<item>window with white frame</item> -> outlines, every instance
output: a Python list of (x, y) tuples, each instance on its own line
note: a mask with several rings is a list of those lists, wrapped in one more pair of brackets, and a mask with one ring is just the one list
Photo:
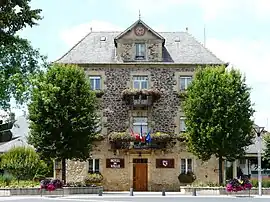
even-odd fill
[(192, 165), (192, 159), (181, 159), (181, 173), (187, 173), (188, 171), (192, 171), (193, 170)]
[(192, 76), (180, 76), (180, 83), (179, 81), (180, 85), (180, 90), (186, 90), (187, 89), (189, 84), (190, 84), (192, 80)]
[(179, 122), (180, 128), (180, 132), (185, 132), (186, 130), (186, 126), (185, 121), (186, 117), (180, 117), (180, 124)]
[(146, 57), (146, 47), (145, 43), (136, 43), (135, 45), (136, 49), (136, 53), (135, 58), (137, 60), (144, 60)]
[(136, 89), (148, 89), (148, 76), (133, 76), (133, 88)]
[(148, 122), (147, 117), (133, 117), (133, 132), (136, 134), (140, 134), (142, 130), (143, 135), (146, 135), (148, 131)]
[(99, 173), (100, 171), (100, 160), (98, 159), (91, 159), (90, 158), (89, 163), (88, 173)]
[(90, 84), (91, 90), (101, 90), (101, 76), (91, 76), (89, 77), (90, 81)]

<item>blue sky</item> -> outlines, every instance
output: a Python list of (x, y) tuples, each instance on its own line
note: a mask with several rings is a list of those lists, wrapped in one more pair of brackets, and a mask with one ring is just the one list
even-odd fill
[(20, 35), (30, 40), (35, 48), (39, 48), (42, 54), (46, 54), (51, 61), (57, 59), (65, 53), (73, 45), (90, 31), (90, 26), (94, 31), (105, 30), (116, 31), (123, 30), (129, 26), (138, 19), (139, 9), (141, 13), (142, 20), (156, 31), (183, 31), (188, 27), (189, 32), (196, 37), (199, 41), (203, 42), (203, 31), (205, 25), (206, 31), (206, 47), (223, 60), (230, 63), (235, 67), (240, 69), (247, 77), (247, 82), (252, 88), (252, 100), (255, 104), (256, 111), (255, 116), (256, 123), (261, 125), (267, 127), (267, 119), (270, 118), (270, 81), (269, 77), (270, 69), (270, 52), (268, 48), (270, 45), (270, 0), (154, 0), (82, 0), (78, 1), (70, 0), (33, 0), (32, 5), (33, 8), (41, 8), (44, 19), (39, 22), (39, 26), (24, 29)]

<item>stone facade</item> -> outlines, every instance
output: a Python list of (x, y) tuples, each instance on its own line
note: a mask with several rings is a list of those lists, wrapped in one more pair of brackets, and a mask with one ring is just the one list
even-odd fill
[[(138, 23), (146, 27), (143, 37), (135, 34), (136, 25), (128, 29), (117, 37), (114, 38), (115, 49), (114, 50), (114, 56), (118, 62), (114, 63), (95, 63), (89, 64), (85, 63), (79, 64), (85, 71), (88, 76), (100, 76), (101, 80), (101, 89), (104, 93), (100, 99), (99, 97), (100, 105), (99, 113), (102, 118), (102, 135), (106, 136), (112, 132), (121, 132), (128, 131), (133, 125), (134, 116), (147, 117), (147, 121), (148, 127), (152, 129), (152, 133), (159, 132), (164, 132), (172, 135), (176, 135), (180, 133), (180, 117), (185, 116), (181, 106), (182, 102), (179, 97), (180, 85), (179, 81), (181, 76), (193, 76), (198, 63), (169, 63), (163, 62), (164, 48), (164, 41), (163, 37), (156, 33), (139, 20)], [(99, 171), (104, 177), (103, 184), (105, 190), (121, 191), (126, 190), (133, 186), (134, 174), (134, 159), (147, 159), (147, 176), (147, 185), (145, 190), (156, 191), (160, 191), (163, 187), (167, 190), (179, 190), (180, 184), (178, 180), (178, 176), (181, 170), (181, 159), (191, 159), (192, 163), (192, 169), (197, 178), (197, 182), (207, 182), (218, 183), (218, 160), (212, 157), (207, 163), (203, 163), (190, 153), (188, 153), (184, 144), (176, 141), (174, 145), (164, 150), (145, 150), (141, 149), (121, 150), (112, 150), (107, 138), (105, 140), (97, 143), (97, 145), (91, 153), (92, 159), (99, 159)], [(129, 104), (123, 99), (122, 94), (124, 90), (133, 88), (133, 76), (147, 76), (148, 89), (157, 90), (160, 94), (159, 99), (143, 108), (137, 108)], [(67, 182), (73, 182), (82, 181), (88, 173), (89, 163), (85, 162), (67, 161)], [(124, 159), (124, 167), (119, 169), (111, 168), (107, 168), (106, 159), (119, 158)], [(174, 159), (174, 166), (170, 168), (159, 168), (156, 164), (156, 159)], [(145, 49), (145, 54), (140, 61), (136, 60), (136, 45), (139, 50), (142, 42)], [(170, 51), (176, 50), (173, 47)], [(178, 53), (173, 55), (178, 57)], [(137, 59), (142, 55), (138, 55)]]
[[(148, 117), (149, 126), (155, 132), (159, 131), (171, 134), (179, 134), (179, 117), (183, 115), (183, 110), (179, 107), (181, 101), (177, 95), (179, 83), (178, 79), (182, 75), (193, 75), (195, 66), (168, 66), (139, 64), (141, 65), (107, 65), (84, 66), (85, 70), (88, 75), (100, 75), (102, 79), (104, 94), (100, 100), (101, 104), (102, 125), (103, 136), (116, 131), (127, 131), (132, 125), (132, 117), (135, 115), (143, 115)], [(173, 147), (164, 152), (158, 150), (143, 154), (140, 158), (148, 158), (148, 190), (161, 190), (164, 186), (168, 190), (179, 190), (179, 182), (177, 177), (180, 173), (180, 158), (186, 158), (192, 159), (192, 165), (198, 182), (209, 182), (218, 183), (218, 175), (217, 168), (218, 164), (216, 159), (212, 159), (206, 163), (203, 163), (194, 156), (186, 151), (185, 145), (178, 143)], [(111, 150), (111, 145), (106, 139), (102, 142), (98, 143), (98, 145), (91, 153), (94, 159), (100, 159), (100, 171), (104, 177), (103, 185), (105, 190), (115, 190), (113, 191), (127, 190), (133, 185), (133, 167), (132, 158), (138, 158), (138, 151), (134, 152), (129, 152), (117, 151), (117, 153)], [(131, 109), (122, 98), (122, 91), (132, 87), (132, 75), (145, 75), (149, 76), (149, 88), (157, 90), (161, 92), (161, 98), (146, 110), (141, 110)], [(87, 174), (88, 168), (88, 162), (67, 161), (67, 182), (82, 181)], [(121, 158), (125, 159), (125, 167), (121, 169), (114, 169), (106, 168), (106, 158)], [(155, 168), (155, 159), (161, 159), (163, 158), (171, 158), (175, 159), (175, 167), (166, 169)]]
[(178, 134), (177, 128), (178, 130), (179, 121), (176, 119), (181, 112), (180, 105), (180, 101), (178, 95), (178, 82), (180, 75), (193, 75), (195, 67), (194, 66), (172, 67), (152, 65), (142, 65), (118, 65), (107, 65), (92, 67), (84, 67), (84, 68), (89, 76), (95, 74), (97, 76), (98, 72), (102, 79), (104, 94), (101, 99), (102, 112), (103, 120), (106, 119), (106, 123), (104, 123), (107, 133), (118, 131), (126, 131), (130, 126), (131, 128), (130, 117), (132, 116), (130, 108), (122, 98), (122, 92), (126, 89), (132, 88), (132, 75), (149, 75), (149, 88), (157, 90), (161, 92), (161, 98), (149, 107), (148, 111), (144, 111), (148, 116), (150, 124), (154, 131), (166, 132), (172, 134)]
[[(196, 176), (196, 183), (205, 182), (218, 183), (218, 161), (214, 158), (205, 163), (198, 159), (190, 153), (186, 151), (184, 143), (177, 143), (174, 147), (169, 150), (164, 152), (156, 150), (149, 153), (144, 153), (139, 157), (138, 157), (138, 153), (118, 151), (116, 154), (110, 150), (110, 143), (105, 140), (102, 142), (98, 143), (97, 148), (91, 153), (94, 159), (100, 159), (100, 172), (104, 177), (103, 184), (104, 190), (117, 191), (126, 191), (133, 186), (133, 158), (146, 158), (148, 159), (148, 191), (161, 191), (163, 187), (168, 191), (179, 191), (180, 184), (177, 177), (180, 173), (180, 159), (192, 159), (192, 164), (193, 170)], [(69, 161), (67, 165), (69, 168), (67, 172), (67, 181), (72, 182), (81, 181), (87, 174), (88, 166), (88, 162), (83, 162)], [(124, 168), (118, 169), (106, 168), (106, 158), (124, 158), (125, 162)], [(175, 159), (175, 164), (174, 168), (156, 168), (156, 159), (163, 159), (171, 158)]]

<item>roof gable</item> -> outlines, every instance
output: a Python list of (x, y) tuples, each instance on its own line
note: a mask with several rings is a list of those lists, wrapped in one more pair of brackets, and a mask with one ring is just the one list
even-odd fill
[(115, 37), (115, 40), (121, 39), (124, 36), (129, 32), (134, 29), (137, 25), (141, 25), (147, 30), (150, 32), (159, 39), (163, 41), (164, 42), (165, 40), (160, 34), (155, 31), (140, 19), (139, 19), (124, 31), (120, 33), (120, 34)]

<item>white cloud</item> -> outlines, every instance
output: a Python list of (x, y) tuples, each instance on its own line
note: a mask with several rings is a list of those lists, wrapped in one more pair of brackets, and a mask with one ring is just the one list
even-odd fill
[(232, 20), (236, 17), (239, 17), (239, 13), (244, 11), (248, 12), (255, 17), (261, 19), (268, 19), (265, 17), (269, 17), (270, 5), (270, 0), (146, 0), (122, 0), (122, 5), (127, 9), (131, 11), (136, 19), (139, 14), (139, 9), (142, 15), (142, 19), (145, 17), (156, 15), (163, 15), (170, 12), (171, 9), (177, 7), (181, 8), (181, 6), (185, 5), (192, 6), (196, 9), (198, 9), (202, 12), (204, 21), (208, 21), (215, 20), (218, 18), (224, 18)]
[(96, 20), (93, 20), (88, 23), (84, 23), (74, 27), (68, 28), (64, 30), (60, 33), (60, 38), (70, 47), (74, 45), (85, 36), (90, 32), (92, 27), (92, 31), (119, 31), (123, 30), (123, 28), (108, 22)]
[(171, 7), (187, 3), (189, 1), (187, 0), (135, 0), (123, 0), (122, 2), (124, 7), (132, 12), (132, 14), (136, 16), (138, 20), (139, 12), (140, 9), (142, 19), (146, 16), (152, 16), (158, 14), (164, 14), (165, 12), (169, 12), (169, 11)]

